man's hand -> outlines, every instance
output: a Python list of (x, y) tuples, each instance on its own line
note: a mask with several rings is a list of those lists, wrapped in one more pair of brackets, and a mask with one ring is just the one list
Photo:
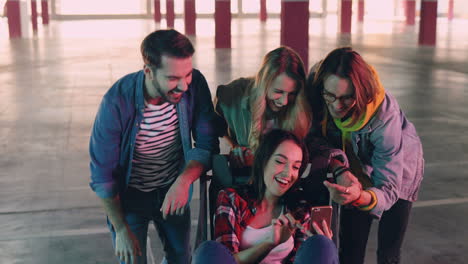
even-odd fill
[(171, 186), (166, 194), (163, 204), (161, 208), (163, 219), (167, 219), (167, 215), (183, 215), (185, 207), (188, 201), (189, 189), (191, 183), (184, 182), (181, 178), (184, 178), (180, 176)]
[(120, 259), (126, 263), (130, 263), (137, 264), (136, 257), (142, 255), (141, 249), (138, 241), (136, 237), (126, 225), (125, 227), (118, 231), (116, 231), (115, 248), (115, 253)]
[(125, 220), (122, 210), (121, 206), (120, 195), (117, 194), (116, 196), (107, 198), (101, 198), (104, 208), (113, 227), (115, 231), (115, 253), (120, 259), (126, 263), (136, 263), (136, 256), (141, 256), (142, 254), (140, 246), (138, 241), (134, 234), (133, 234)]
[(188, 201), (189, 191), (190, 185), (196, 180), (200, 177), (204, 170), (203, 164), (199, 162), (194, 160), (189, 160), (183, 172), (179, 175), (166, 194), (164, 201), (161, 208), (163, 219), (167, 219), (167, 215), (183, 215), (185, 207)]

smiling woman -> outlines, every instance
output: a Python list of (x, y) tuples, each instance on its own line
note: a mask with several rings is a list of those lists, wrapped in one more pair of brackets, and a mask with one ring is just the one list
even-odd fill
[(266, 263), (270, 264), (289, 263), (338, 263), (336, 248), (331, 240), (332, 235), (326, 223), (319, 226), (314, 226), (316, 232), (321, 235), (310, 237), (311, 233), (308, 229), (309, 213), (297, 214), (299, 203), (293, 201), (294, 193), (299, 182), (299, 176), (304, 171), (308, 158), (305, 146), (293, 133), (282, 130), (273, 130), (264, 135), (255, 154), (252, 175), (246, 188), (240, 187), (236, 189), (228, 188), (219, 192), (215, 221), (215, 241), (207, 241), (198, 248), (193, 259), (194, 263)]
[(361, 55), (350, 47), (334, 49), (311, 72), (309, 78), (308, 97), (313, 108), (316, 127), (314, 131), (322, 136), (335, 147), (343, 149), (350, 162), (350, 168), (342, 167), (332, 170), (337, 184), (324, 182), (330, 193), (331, 199), (342, 205), (348, 205), (341, 210), (340, 229), (340, 258), (343, 263), (364, 263), (366, 246), (373, 218), (379, 219), (378, 244), (377, 257), (379, 263), (399, 263), (401, 248), (413, 203), (417, 198), (424, 171), (424, 160), (421, 142), (414, 126), (406, 117), (395, 98), (385, 90), (375, 69), (363, 59)]
[(218, 86), (215, 99), (215, 109), (218, 116), (217, 121), (219, 136), (224, 138), (231, 147), (229, 158), (230, 168), (227, 167), (226, 157), (214, 157), (213, 176), (212, 192), (217, 193), (216, 187), (229, 187), (235, 181), (234, 177), (241, 178), (249, 175), (253, 151), (257, 148), (259, 141), (263, 134), (275, 128), (282, 129), (292, 132), (302, 140), (309, 131), (311, 120), (310, 110), (304, 96), (305, 78), (305, 70), (302, 60), (293, 49), (283, 46), (269, 52), (264, 58), (261, 66), (255, 77), (240, 78), (228, 84)]
[[(282, 129), (294, 133), (298, 138), (303, 139), (309, 131), (312, 117), (304, 95), (305, 79), (305, 71), (303, 63), (297, 52), (287, 46), (282, 46), (271, 51), (265, 55), (263, 62), (255, 77), (240, 78), (228, 84), (218, 86), (214, 100), (217, 119), (218, 136), (223, 138), (230, 146), (230, 152), (228, 156), (218, 155), (213, 156), (213, 179), (210, 188), (210, 200), (214, 201), (220, 189), (238, 184), (243, 184), (250, 174), (250, 169), (252, 165), (253, 153), (258, 146), (260, 138), (271, 129)], [(214, 203), (209, 207), (214, 209)], [(211, 216), (215, 212), (211, 210)]]

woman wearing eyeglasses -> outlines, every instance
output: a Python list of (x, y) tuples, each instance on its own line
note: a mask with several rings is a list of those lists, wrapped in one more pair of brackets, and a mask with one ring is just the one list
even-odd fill
[(307, 92), (307, 96), (313, 109), (315, 131), (325, 137), (334, 147), (344, 149), (350, 163), (350, 167), (340, 166), (334, 169), (333, 173), (336, 183), (324, 182), (333, 200), (342, 205), (340, 229), (340, 262), (343, 264), (364, 262), (365, 251), (372, 220), (379, 219), (378, 243), (377, 258), (379, 263), (399, 263), (400, 251), (413, 202), (417, 199), (418, 190), (423, 177), (424, 162), (421, 142), (412, 123), (408, 121), (397, 102), (384, 88), (374, 68), (363, 60), (361, 56), (351, 48), (338, 48), (329, 53), (309, 76)]

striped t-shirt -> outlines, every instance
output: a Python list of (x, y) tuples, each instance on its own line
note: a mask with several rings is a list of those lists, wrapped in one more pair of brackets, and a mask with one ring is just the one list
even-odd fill
[(148, 192), (162, 186), (166, 186), (172, 183), (178, 175), (180, 167), (183, 163), (183, 157), (178, 118), (175, 105), (168, 103), (164, 103), (160, 105), (155, 105), (147, 104), (144, 111), (144, 117), (140, 125), (140, 129), (137, 135), (132, 163), (132, 171), (129, 186), (145, 192)]

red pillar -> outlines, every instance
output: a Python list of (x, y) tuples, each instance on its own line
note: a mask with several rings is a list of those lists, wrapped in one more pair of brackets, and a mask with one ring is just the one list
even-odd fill
[(31, 0), (31, 17), (32, 27), (34, 32), (38, 30), (37, 15), (37, 1), (35, 0)]
[(364, 0), (359, 0), (358, 3), (358, 20), (359, 22), (363, 22), (364, 18), (365, 9), (365, 5)]
[(215, 0), (215, 48), (231, 48), (231, 17), (230, 4), (231, 4), (230, 0)]
[(21, 31), (20, 5), (19, 0), (7, 0), (6, 4), (7, 12), (8, 23), (9, 33), (9, 37), (12, 38), (21, 37), (22, 32)]
[(42, 22), (44, 25), (48, 25), (49, 23), (49, 18), (48, 1), (46, 0), (41, 0), (41, 10)]
[(414, 25), (415, 23), (416, 2), (416, 0), (405, 0), (405, 11), (406, 21), (406, 25)]
[(161, 21), (161, 17), (160, 4), (160, 0), (154, 0), (154, 21), (158, 23), (162, 22)]
[(282, 0), (281, 5), (281, 45), (286, 45), (296, 50), (302, 59), (307, 70), (308, 67), (308, 42), (309, 38), (308, 34), (309, 24), (309, 0)]
[(422, 0), (421, 5), (420, 25), (419, 38), (419, 45), (430, 45), (432, 46), (436, 44), (436, 36), (437, 14), (437, 0)]
[(167, 27), (169, 28), (173, 28), (174, 26), (175, 15), (174, 10), (174, 0), (166, 0), (166, 17)]
[(351, 33), (351, 29), (352, 9), (352, 0), (341, 0), (340, 25), (340, 33)]
[(185, 34), (190, 35), (195, 35), (196, 33), (196, 17), (195, 0), (185, 0), (184, 5), (184, 14), (185, 12), (184, 18), (185, 30)]
[(448, 15), (447, 13), (448, 19), (449, 21), (453, 20), (454, 16), (454, 0), (449, 0), (448, 5)]
[(266, 0), (260, 0), (260, 21), (265, 22), (267, 19), (267, 13), (266, 4)]

